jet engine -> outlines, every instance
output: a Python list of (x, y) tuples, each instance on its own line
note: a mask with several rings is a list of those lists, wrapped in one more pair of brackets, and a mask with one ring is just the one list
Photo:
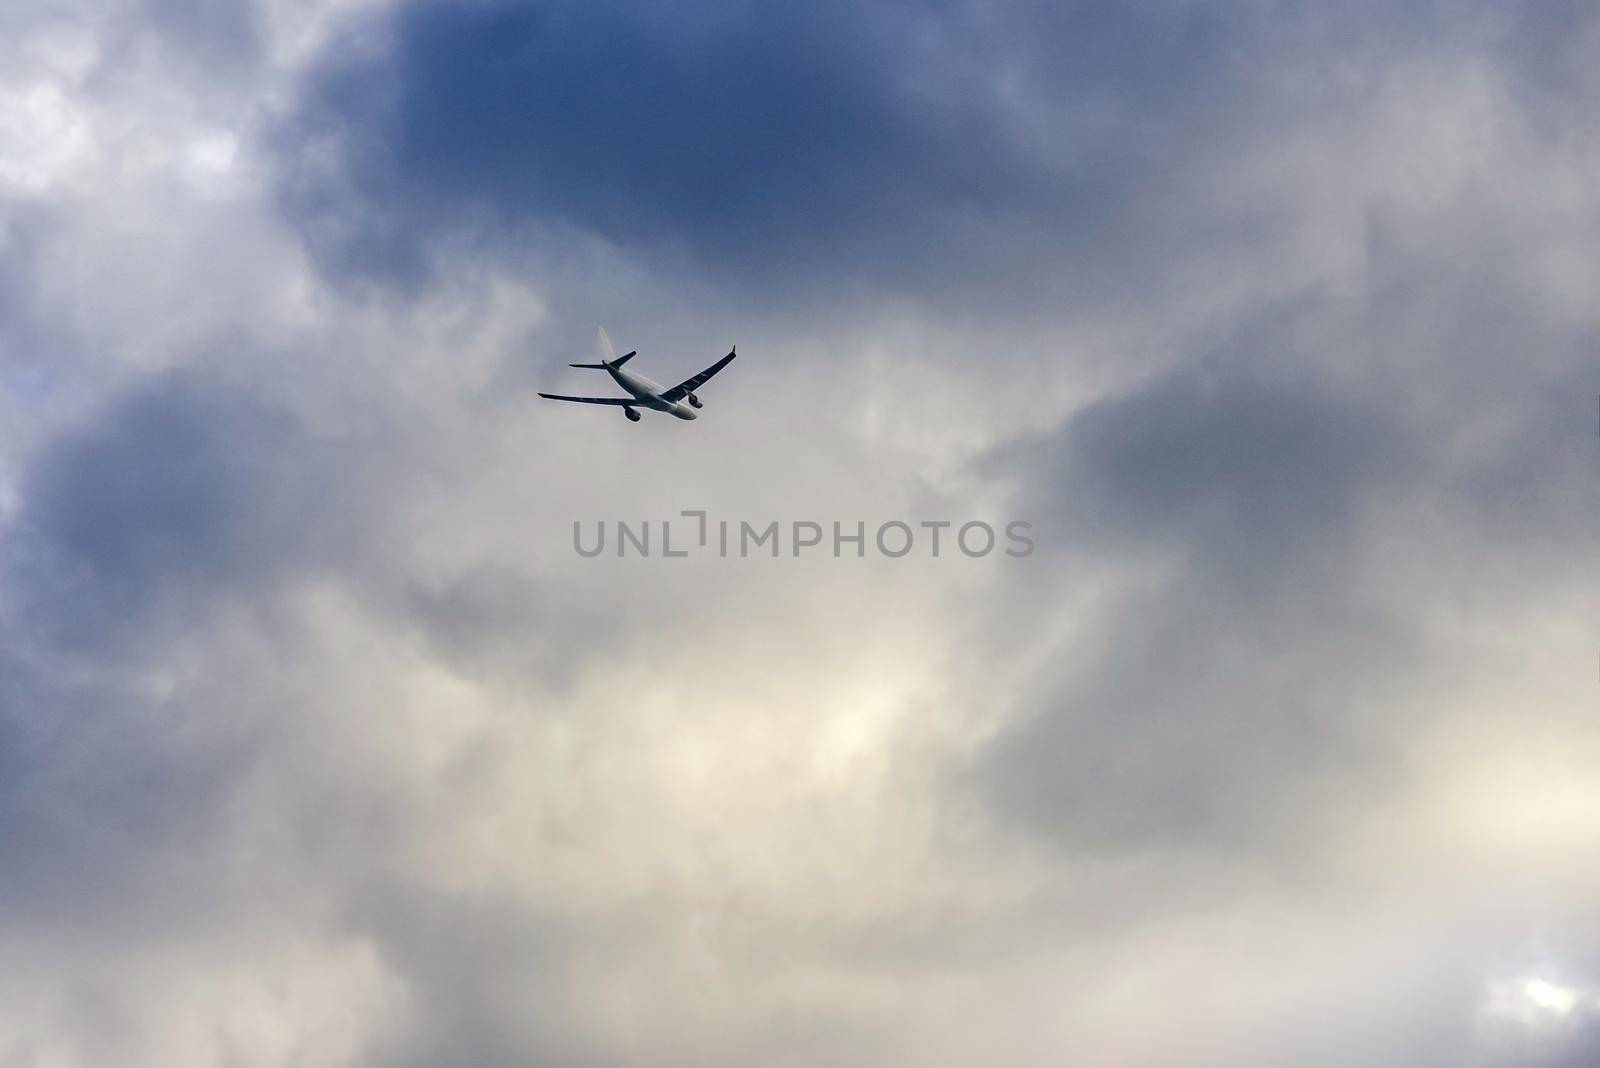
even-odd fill
[(631, 407), (624, 407), (624, 412), (626, 416), (630, 421), (635, 422), (639, 421), (641, 417), (638, 411)]
[(692, 408), (699, 409), (703, 407), (702, 402), (694, 394), (690, 393), (687, 397), (688, 401)]

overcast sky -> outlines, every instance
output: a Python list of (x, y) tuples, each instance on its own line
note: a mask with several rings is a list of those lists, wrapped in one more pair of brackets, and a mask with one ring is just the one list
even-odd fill
[[(1600, 614), (1594, 594), (1600, 358), (1600, 16), (1586, 3), (1015, 2), (626, 3), (621, 0), (8, 0), (0, 10), (0, 1066), (11, 1068), (526, 1065), (1583, 1067), (1600, 1063)], [(669, 520), (687, 509), (783, 531), (781, 556), (579, 557), (572, 525)], [(695, 423), (541, 401), (536, 392), (613, 393), (594, 371), (599, 323), (647, 376), (675, 383), (739, 345)], [(1030, 556), (930, 554), (922, 521), (1032, 523)], [(794, 520), (867, 527), (866, 556), (789, 552)], [(887, 559), (870, 536), (891, 519), (915, 528), (916, 551)]]

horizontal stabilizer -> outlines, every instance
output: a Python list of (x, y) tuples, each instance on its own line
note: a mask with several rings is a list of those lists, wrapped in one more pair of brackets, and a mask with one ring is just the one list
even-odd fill
[(637, 354), (637, 349), (619, 357), (616, 357), (609, 362), (595, 363), (572, 363), (568, 365), (573, 368), (596, 369), (607, 369), (621, 366)]

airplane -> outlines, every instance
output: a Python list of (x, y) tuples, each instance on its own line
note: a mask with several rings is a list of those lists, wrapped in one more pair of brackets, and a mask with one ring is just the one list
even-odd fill
[(602, 327), (599, 332), (603, 355), (601, 363), (572, 363), (570, 367), (605, 370), (631, 396), (624, 398), (572, 396), (539, 393), (540, 397), (554, 400), (593, 404), (620, 406), (630, 421), (637, 422), (641, 417), (637, 409), (642, 407), (667, 413), (684, 420), (697, 419), (696, 410), (704, 406), (694, 392), (736, 357), (736, 348), (714, 364), (676, 386), (666, 388), (651, 380), (623, 369), (623, 365), (637, 354), (637, 349), (618, 357)]

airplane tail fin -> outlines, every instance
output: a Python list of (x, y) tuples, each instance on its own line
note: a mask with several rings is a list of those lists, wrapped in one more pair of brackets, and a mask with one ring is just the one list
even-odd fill
[[(604, 328), (600, 327), (598, 331), (602, 352), (602, 363), (598, 366), (602, 368), (611, 367), (620, 367), (637, 354), (637, 349), (619, 357), (616, 353)], [(570, 366), (593, 367), (597, 365), (574, 364)]]

